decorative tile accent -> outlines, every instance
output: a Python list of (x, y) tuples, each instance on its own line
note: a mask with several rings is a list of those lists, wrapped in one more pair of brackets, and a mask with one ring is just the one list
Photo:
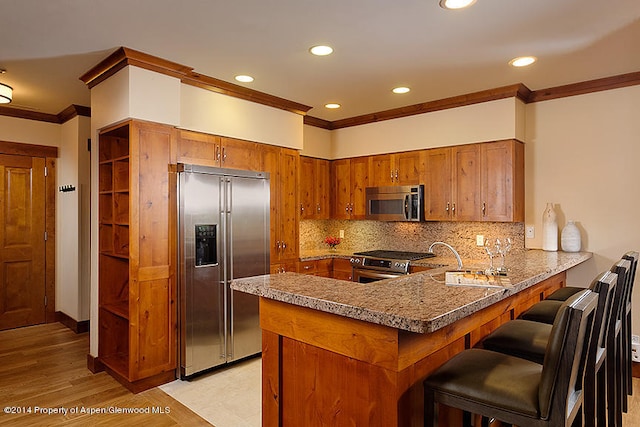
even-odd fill
[[(463, 258), (480, 259), (487, 258), (483, 248), (476, 246), (476, 235), (480, 234), (490, 239), (510, 237), (512, 241), (512, 253), (525, 251), (524, 223), (464, 222), (424, 222), (420, 223), (400, 222), (388, 222), (361, 220), (301, 220), (300, 225), (300, 249), (302, 253), (326, 249), (327, 245), (323, 243), (326, 236), (339, 236), (339, 230), (345, 230), (345, 237), (338, 247), (341, 251), (354, 252), (379, 249), (425, 252), (433, 241), (443, 241), (454, 247)], [(437, 248), (436, 253), (448, 254), (444, 248)]]

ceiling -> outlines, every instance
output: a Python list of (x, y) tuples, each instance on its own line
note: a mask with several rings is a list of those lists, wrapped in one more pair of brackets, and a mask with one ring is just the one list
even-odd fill
[[(534, 90), (640, 71), (640, 0), (479, 0), (467, 10), (448, 11), (438, 7), (438, 0), (121, 0), (97, 1), (75, 0), (2, 0), (0, 7), (0, 67), (7, 70), (0, 81), (14, 87), (14, 108), (57, 114), (72, 104), (90, 107), (90, 91), (78, 78), (120, 46), (130, 48), (191, 67), (198, 73), (235, 83), (234, 75), (250, 74), (256, 81), (240, 85), (313, 107), (308, 115), (331, 121), (518, 83)], [(535, 55), (539, 61), (524, 70), (511, 68), (507, 61), (519, 55)], [(335, 53), (326, 57), (313, 57), (307, 50), (318, 43), (332, 46)], [(402, 85), (413, 89), (406, 95), (394, 95), (390, 89)], [(342, 109), (328, 110), (322, 106), (329, 102), (341, 103)]]

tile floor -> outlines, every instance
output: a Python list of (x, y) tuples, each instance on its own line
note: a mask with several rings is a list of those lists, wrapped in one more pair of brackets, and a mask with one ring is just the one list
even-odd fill
[(159, 387), (163, 391), (183, 404), (216, 427), (261, 427), (261, 358), (255, 357), (195, 378), (190, 381), (177, 380)]

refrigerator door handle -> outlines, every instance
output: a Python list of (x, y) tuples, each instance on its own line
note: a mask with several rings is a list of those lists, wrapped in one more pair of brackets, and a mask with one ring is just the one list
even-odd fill
[(227, 330), (228, 338), (227, 353), (227, 357), (229, 360), (233, 360), (234, 337), (234, 325), (233, 296), (234, 292), (230, 288), (230, 284), (234, 277), (233, 264), (233, 256), (234, 252), (233, 243), (233, 197), (233, 181), (230, 179), (226, 179), (226, 206), (226, 246), (228, 249), (228, 255), (226, 259), (228, 270), (228, 274), (225, 278), (227, 282), (225, 286), (225, 290), (227, 293), (228, 308), (229, 312), (228, 317), (229, 326)]

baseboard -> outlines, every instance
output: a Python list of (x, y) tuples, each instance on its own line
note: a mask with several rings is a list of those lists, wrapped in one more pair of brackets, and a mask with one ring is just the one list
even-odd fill
[(81, 321), (77, 321), (66, 314), (62, 312), (58, 311), (55, 314), (56, 321), (61, 323), (73, 331), (78, 334), (80, 333), (84, 333), (89, 331), (89, 320)]
[(635, 377), (640, 378), (640, 362), (633, 362), (632, 365), (632, 376)]
[(95, 357), (88, 353), (87, 358), (87, 367), (91, 372), (95, 374), (101, 372), (105, 370), (105, 368), (104, 364), (100, 361), (98, 357)]

